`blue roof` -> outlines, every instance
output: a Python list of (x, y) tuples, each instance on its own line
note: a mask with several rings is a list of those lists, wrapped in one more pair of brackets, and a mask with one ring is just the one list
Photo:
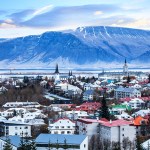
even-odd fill
[(50, 142), (52, 144), (54, 143), (55, 145), (58, 141), (59, 144), (64, 144), (64, 140), (66, 139), (67, 144), (72, 145), (80, 145), (87, 136), (85, 135), (73, 135), (57, 134), (40, 134), (36, 139), (36, 141), (35, 139), (36, 144), (48, 144)]
[(82, 94), (87, 95), (93, 95), (94, 94), (94, 90), (87, 90)]
[(18, 136), (16, 135), (14, 136), (9, 136), (5, 137), (7, 136), (1, 137), (0, 138), (1, 140), (6, 141), (8, 139), (9, 139), (11, 144), (16, 147), (19, 147), (20, 145), (20, 139), (22, 139)]
[(115, 90), (116, 91), (120, 92), (118, 91), (123, 92), (127, 92), (131, 93), (137, 89), (132, 88), (128, 88), (120, 87)]

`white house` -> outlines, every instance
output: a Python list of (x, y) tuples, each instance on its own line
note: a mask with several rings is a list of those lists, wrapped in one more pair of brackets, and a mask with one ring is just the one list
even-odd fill
[(88, 101), (89, 100), (93, 100), (94, 94), (95, 93), (94, 90), (86, 90), (83, 94), (83, 100)]
[(2, 106), (5, 108), (10, 108), (19, 107), (28, 106), (37, 107), (38, 105), (38, 108), (40, 104), (37, 102), (27, 102), (29, 101), (25, 102), (19, 102), (15, 101), (17, 102), (8, 102)]
[(59, 146), (58, 150), (64, 150), (64, 146), (68, 147), (67, 148), (67, 150), (88, 150), (88, 137), (84, 135), (74, 135), (58, 134), (40, 134), (36, 139), (35, 141), (37, 149), (38, 150), (47, 150), (49, 146), (50, 145), (54, 145), (51, 148), (51, 150), (56, 150), (57, 145), (59, 145)]
[(118, 99), (128, 97), (141, 97), (141, 92), (138, 90), (134, 88), (128, 88), (120, 87), (114, 90), (114, 95), (116, 99)]
[(135, 99), (131, 99), (131, 101), (129, 101), (128, 105), (131, 106), (132, 109), (139, 109), (143, 107), (145, 103), (144, 101), (138, 98), (133, 98)]
[(49, 133), (54, 134), (74, 134), (75, 132), (75, 122), (71, 121), (70, 119), (64, 118), (63, 119), (59, 119), (52, 124), (49, 124), (48, 130), (49, 128)]
[(99, 132), (102, 138), (110, 141), (111, 142), (117, 142), (122, 143), (123, 139), (128, 137), (131, 142), (135, 141), (136, 137), (136, 127), (132, 126), (134, 124), (130, 121), (122, 120), (114, 120), (116, 121), (112, 121), (100, 123), (99, 130)]
[(7, 117), (12, 117), (14, 113), (15, 110), (16, 114), (24, 114), (28, 111), (24, 108), (10, 108), (4, 111), (1, 111), (0, 114), (0, 116)]
[(66, 111), (62, 114), (65, 116), (73, 120), (75, 120), (79, 118), (85, 118), (89, 116), (87, 112), (85, 111)]
[(82, 92), (82, 90), (76, 86), (70, 85), (72, 84), (64, 83), (59, 83), (61, 84), (57, 84), (55, 87), (55, 89), (58, 89), (63, 91), (66, 92), (69, 90), (74, 91), (74, 94), (81, 94)]
[(116, 115), (114, 116), (118, 118), (116, 119), (123, 119), (128, 120), (132, 120), (134, 118), (131, 116), (127, 114), (129, 113), (124, 113), (126, 112), (123, 113), (119, 115)]
[(148, 110), (140, 110), (134, 113), (133, 116), (139, 116), (143, 117), (149, 114), (150, 114), (150, 109), (146, 109)]
[(12, 121), (6, 120), (1, 120), (0, 123), (1, 136), (16, 135), (20, 136), (24, 135), (22, 136), (27, 136), (31, 137), (31, 125), (30, 125), (26, 123)]

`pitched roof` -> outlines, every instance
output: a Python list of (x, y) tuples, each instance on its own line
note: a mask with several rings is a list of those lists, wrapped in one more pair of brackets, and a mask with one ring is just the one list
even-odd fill
[(59, 142), (57, 143), (62, 144), (64, 144), (64, 140), (66, 139), (67, 144), (72, 145), (80, 145), (84, 140), (87, 136), (85, 135), (74, 135), (58, 134), (41, 134), (36, 138), (35, 142), (38, 144), (46, 144), (50, 142), (51, 144)]
[(110, 127), (121, 126), (133, 124), (131, 121), (128, 121), (120, 119), (121, 120), (117, 120), (108, 122), (103, 122), (102, 125), (105, 126)]
[(142, 118), (144, 117), (138, 116), (134, 119), (134, 122), (133, 120), (134, 125), (138, 126), (142, 124), (141, 123), (142, 121), (146, 121), (147, 123), (147, 119)]
[(8, 140), (6, 139), (9, 139), (11, 144), (16, 147), (19, 147), (20, 145), (20, 139), (22, 139), (18, 136), (17, 135), (13, 136), (9, 136), (5, 137), (7, 136), (1, 137), (0, 138), (1, 140), (6, 141)]

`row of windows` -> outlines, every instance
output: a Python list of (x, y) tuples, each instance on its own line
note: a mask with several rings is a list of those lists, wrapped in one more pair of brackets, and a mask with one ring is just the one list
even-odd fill
[[(62, 128), (66, 128), (64, 126), (60, 126), (59, 128), (59, 126), (55, 126), (56, 129)], [(70, 126), (67, 126), (67, 128), (71, 128)], [(74, 126), (72, 126), (72, 128), (74, 128), (76, 127)]]
[[(21, 129), (23, 129), (23, 127), (15, 127), (16, 130), (20, 128)], [(26, 127), (25, 125), (24, 129), (28, 129), (27, 125)]]
[[(62, 131), (61, 130), (61, 134), (65, 134), (65, 133), (67, 134), (71, 134), (71, 131), (66, 131), (68, 132)], [(58, 131), (54, 131), (54, 134), (59, 134), (59, 132)], [(52, 134), (51, 130), (49, 133)]]

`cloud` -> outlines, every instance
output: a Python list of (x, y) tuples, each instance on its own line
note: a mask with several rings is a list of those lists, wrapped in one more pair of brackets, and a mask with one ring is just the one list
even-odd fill
[(1, 10), (0, 11), (0, 15), (4, 15), (6, 12), (7, 11)]
[(47, 11), (48, 10), (53, 8), (53, 5), (50, 5), (46, 6), (36, 10), (32, 15), (35, 16), (43, 13)]
[(73, 24), (84, 25), (92, 20), (93, 17), (102, 14), (107, 14), (116, 12), (120, 10), (120, 8), (115, 5), (106, 5), (102, 4), (104, 5), (87, 5), (81, 6), (63, 7), (56, 7), (49, 11), (48, 12), (37, 15), (34, 17), (26, 21), (21, 22), (20, 24), (24, 26), (33, 27), (53, 27), (64, 26), (69, 24)]
[[(149, 28), (150, 30), (150, 19), (147, 14), (149, 14), (149, 10), (144, 10), (141, 5), (141, 7), (131, 7), (126, 5), (106, 4), (101, 4), (97, 5), (83, 5), (79, 6), (57, 7), (53, 7), (52, 5), (48, 5), (44, 7), (37, 9), (28, 9), (14, 12), (8, 15), (5, 15), (5, 17), (1, 18), (0, 23), (0, 28), (6, 30), (6, 28), (13, 29), (15, 28), (20, 30), (16, 30), (17, 34), (22, 30), (23, 31), (28, 31), (28, 34), (37, 33), (35, 32), (39, 33), (38, 30), (40, 30), (40, 32), (48, 30), (59, 30), (72, 29), (76, 28), (80, 26), (120, 26), (124, 27), (141, 28), (145, 29)], [(25, 28), (29, 28), (25, 30), (22, 29)], [(33, 29), (35, 29), (34, 31), (33, 33)]]
[(104, 13), (101, 11), (96, 11), (95, 10), (94, 15), (102, 15)]
[(33, 9), (26, 9), (28, 10), (24, 10), (17, 12), (10, 14), (12, 15), (5, 16), (8, 18), (12, 20), (17, 23), (18, 23), (24, 20), (25, 18), (33, 13), (34, 13), (35, 10)]

